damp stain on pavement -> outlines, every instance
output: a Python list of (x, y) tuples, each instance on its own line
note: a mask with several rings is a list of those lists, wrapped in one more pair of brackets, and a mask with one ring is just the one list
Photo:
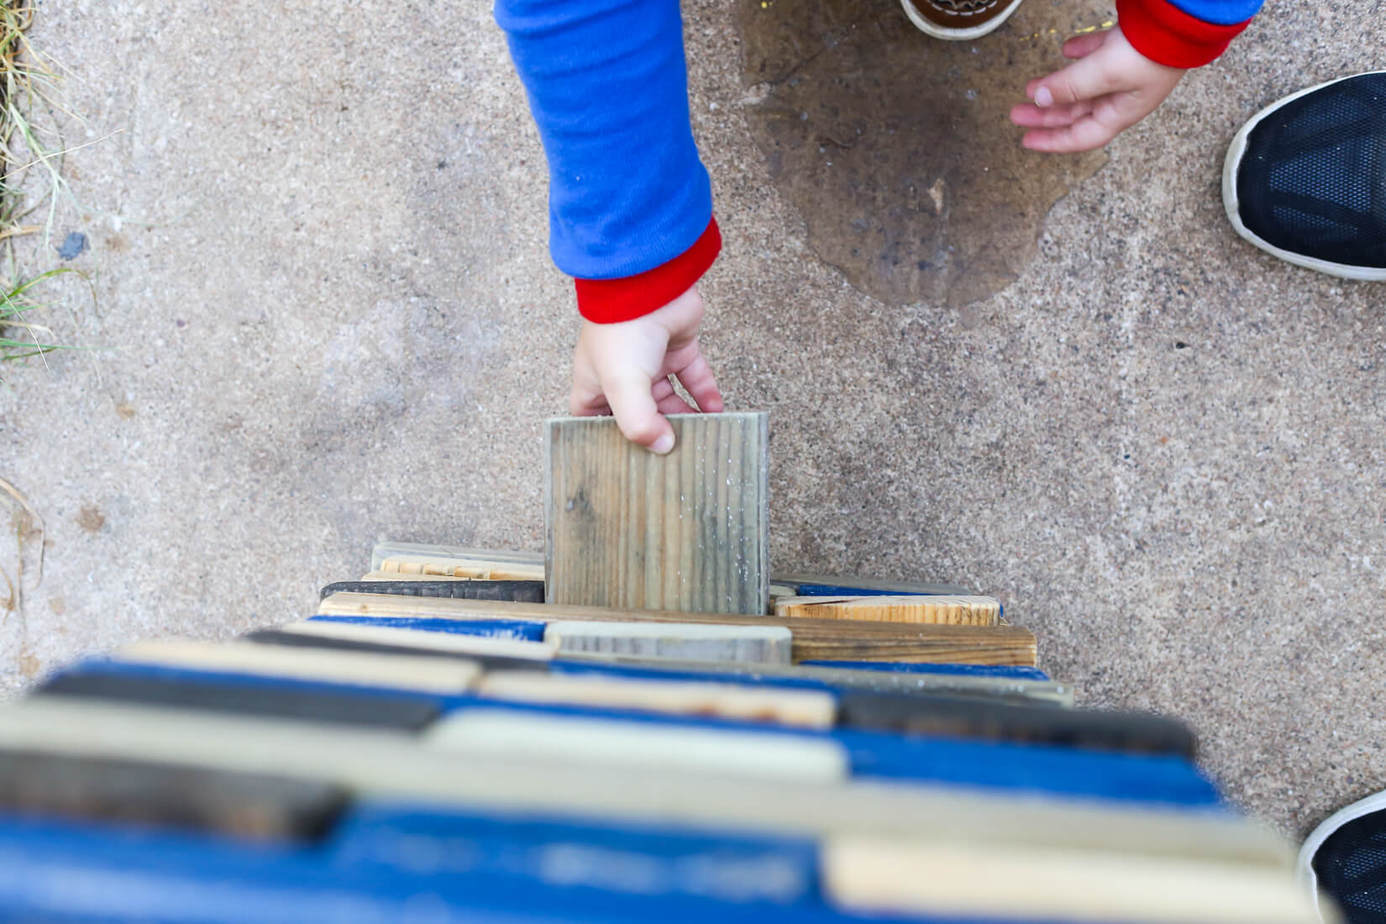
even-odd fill
[(743, 44), (747, 116), (776, 188), (794, 204), (807, 223), (810, 246), (820, 258), (839, 269), (856, 288), (887, 303), (942, 302), (958, 308), (1007, 287), (1034, 257), (1041, 224), (1055, 202), (1105, 164), (1105, 154), (1045, 155), (1020, 148), (1021, 131), (1007, 119), (1011, 106), (1022, 101), (1025, 82), (1063, 66), (1061, 39), (1112, 20), (1112, 8), (1092, 2), (1025, 3), (1000, 30), (976, 42), (943, 42), (924, 35), (910, 24), (898, 4), (852, 0), (743, 0), (737, 7), (737, 23)]

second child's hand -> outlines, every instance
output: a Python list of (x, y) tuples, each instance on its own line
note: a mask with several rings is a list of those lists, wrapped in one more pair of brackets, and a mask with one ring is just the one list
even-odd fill
[[(671, 413), (720, 412), (724, 403), (709, 365), (700, 350), (698, 334), (705, 308), (696, 286), (650, 314), (627, 322), (599, 324), (584, 320), (575, 351), (570, 409), (577, 416), (613, 415), (626, 438), (659, 454), (668, 453), (674, 446), (673, 428), (662, 415)], [(669, 377), (674, 376), (699, 406), (694, 409), (676, 393)]]
[(1014, 123), (1029, 129), (1022, 138), (1023, 147), (1046, 152), (1081, 152), (1101, 147), (1154, 110), (1172, 91), (1186, 71), (1154, 62), (1132, 47), (1118, 26), (1109, 30), (1077, 36), (1063, 43), (1062, 53), (1075, 62), (1050, 75), (1028, 82), (1025, 93), (1032, 102), (1015, 106), (1009, 116)]

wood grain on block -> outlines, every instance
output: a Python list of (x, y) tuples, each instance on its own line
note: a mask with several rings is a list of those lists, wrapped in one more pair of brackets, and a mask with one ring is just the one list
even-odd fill
[(873, 596), (796, 596), (775, 600), (775, 615), (784, 619), (806, 618), (881, 621), (888, 622), (974, 626), (993, 626), (999, 623), (1001, 608), (999, 601), (994, 598), (980, 596), (921, 595)]
[(119, 661), (176, 667), (194, 670), (286, 678), (360, 686), (388, 688), (449, 695), (463, 693), (472, 687), (481, 673), (477, 663), (459, 659), (401, 657), (385, 654), (313, 649), (296, 650), (241, 641), (217, 642), (169, 639), (139, 642), (120, 649), (114, 657)]
[(558, 654), (619, 655), (641, 658), (698, 661), (791, 664), (792, 632), (784, 626), (733, 626), (685, 623), (555, 621), (548, 623), (543, 639), (557, 646)]
[(867, 591), (875, 593), (905, 595), (921, 594), (928, 595), (969, 595), (973, 592), (964, 586), (956, 584), (902, 581), (858, 576), (804, 573), (787, 573), (775, 572), (772, 579), (776, 584), (792, 588), (790, 595), (808, 595), (808, 589), (824, 590), (842, 588), (834, 593), (847, 594), (854, 590)]
[(1292, 870), (1294, 855), (1288, 843), (1267, 828), (1242, 816), (1203, 809), (1184, 811), (1025, 794), (983, 793), (959, 788), (856, 780), (827, 783), (735, 777), (670, 768), (655, 773), (613, 765), (597, 769), (546, 760), (502, 759), (477, 753), (460, 760), (457, 753), (423, 746), (416, 736), (378, 730), (342, 729), (289, 720), (248, 718), (152, 707), (136, 708), (87, 701), (30, 699), (0, 709), (0, 748), (144, 760), (341, 783), (362, 795), (578, 818), (608, 817), (617, 822), (686, 824), (819, 837), (858, 834), (930, 842), (1088, 849), (1138, 855), (1213, 859)]
[(0, 809), (8, 814), (112, 822), (207, 831), (246, 839), (312, 841), (325, 834), (347, 805), (347, 789), (332, 783), (125, 759), (7, 750), (0, 752)]
[(482, 549), (461, 546), (404, 542), (387, 540), (376, 544), (372, 549), (371, 560), (371, 570), (376, 571), (384, 570), (381, 565), (387, 560), (405, 558), (440, 560), (450, 559), (473, 562), (489, 563), (496, 566), (531, 565), (543, 566), (544, 556), (543, 551), (533, 551)]
[(824, 887), (830, 902), (846, 910), (915, 916), (968, 917), (1119, 924), (1316, 924), (1320, 920), (1309, 894), (1288, 871), (1181, 857), (1135, 857), (1094, 850), (1052, 849), (924, 843), (866, 837), (830, 838), (823, 850)]
[(133, 673), (99, 672), (58, 674), (41, 685), (34, 695), (100, 699), (230, 713), (300, 719), (322, 723), (416, 731), (436, 720), (441, 711), (437, 703), (413, 696), (360, 692), (346, 693), (319, 689), (240, 683), (203, 677), (175, 677)]
[(667, 769), (721, 776), (825, 783), (847, 779), (850, 769), (847, 752), (833, 740), (710, 728), (680, 727), (647, 722), (552, 715), (501, 709), (467, 709), (441, 719), (422, 735), (427, 746), (449, 751), (503, 758), (618, 767), (657, 773)]
[(827, 691), (763, 688), (735, 684), (678, 680), (649, 680), (581, 674), (537, 674), (532, 672), (494, 671), (483, 676), (477, 691), (484, 696), (511, 701), (636, 710), (675, 715), (711, 717), (768, 723), (803, 728), (827, 729), (834, 726), (838, 700)]
[(1028, 705), (973, 698), (847, 690), (839, 695), (839, 722), (846, 727), (909, 734), (1041, 743), (1055, 746), (1139, 753), (1166, 754), (1192, 759), (1196, 751), (1196, 737), (1183, 722), (1151, 714), (1105, 710), (1070, 709), (1049, 705)]
[(553, 643), (546, 641), (540, 642), (424, 631), (348, 623), (306, 620), (275, 627), (278, 632), (321, 638), (425, 649), (441, 653), (484, 657), (547, 661), (552, 659), (556, 648)]
[(320, 590), (320, 598), (339, 592), (358, 592), (387, 593), (396, 595), (518, 601), (542, 603), (544, 599), (544, 585), (542, 581), (459, 579), (453, 578), (448, 580), (351, 581), (331, 583)]
[(322, 601), (318, 612), (324, 615), (377, 616), (477, 619), (511, 618), (538, 621), (670, 622), (754, 626), (789, 626), (793, 636), (793, 660), (890, 661), (1035, 666), (1037, 653), (1035, 637), (1023, 628), (1003, 625), (990, 627), (927, 625), (841, 620), (796, 619), (790, 622), (772, 616), (698, 613), (585, 606), (434, 598), (415, 598), (376, 594), (335, 594)]
[(378, 570), (386, 573), (395, 572), (408, 576), (432, 579), (449, 577), (490, 580), (544, 580), (544, 568), (543, 564), (510, 563), (482, 560), (443, 558), (424, 556), (397, 556), (383, 560)]
[(627, 441), (612, 418), (573, 418), (549, 420), (546, 427), (546, 529), (547, 599), (564, 604), (713, 613), (763, 614), (768, 593), (768, 416), (763, 413), (668, 415), (676, 437), (675, 450), (661, 457)]

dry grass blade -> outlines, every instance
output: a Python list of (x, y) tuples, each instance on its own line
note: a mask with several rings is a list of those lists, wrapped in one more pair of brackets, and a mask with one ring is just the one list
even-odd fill
[(0, 491), (9, 496), (21, 509), (24, 516), (17, 519), (15, 524), (18, 559), (15, 580), (11, 581), (7, 573), (3, 574), (10, 591), (10, 596), (4, 607), (6, 616), (17, 611), (23, 614), (23, 566), (24, 546), (27, 535), (37, 534), (38, 558), (38, 582), (42, 582), (44, 555), (44, 546), (43, 539), (45, 527), (42, 517), (23, 494), (8, 480), (0, 477)]

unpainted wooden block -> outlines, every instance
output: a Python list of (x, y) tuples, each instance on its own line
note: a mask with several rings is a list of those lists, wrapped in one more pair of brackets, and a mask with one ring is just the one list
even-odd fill
[(715, 613), (763, 614), (768, 596), (768, 417), (763, 413), (669, 415), (678, 442), (671, 453), (659, 457), (625, 440), (612, 418), (572, 418), (549, 420), (546, 429), (546, 526), (547, 600), (556, 603), (609, 607)]
[(382, 560), (377, 571), (430, 578), (456, 577), (489, 580), (544, 581), (544, 567), (542, 563), (536, 564), (521, 562), (501, 562), (483, 559), (461, 559), (413, 555), (399, 555)]
[(459, 694), (467, 691), (480, 675), (480, 667), (474, 663), (456, 659), (405, 658), (391, 655), (315, 649), (289, 649), (237, 641), (221, 642), (169, 639), (139, 642), (120, 649), (115, 656), (120, 661), (205, 671), (257, 675), (444, 694)]
[(872, 596), (797, 596), (780, 598), (775, 601), (775, 616), (787, 619), (801, 618), (834, 619), (945, 625), (978, 626), (994, 626), (1000, 622), (1001, 606), (998, 600), (987, 596), (920, 595)]
[(574, 621), (556, 621), (548, 624), (543, 639), (557, 646), (559, 654), (618, 655), (640, 658), (697, 661), (791, 664), (792, 636), (790, 629), (779, 626), (739, 626), (706, 624)]
[(1114, 924), (1317, 924), (1321, 920), (1309, 893), (1289, 871), (1183, 857), (1135, 857), (1105, 851), (966, 844), (917, 843), (894, 839), (855, 836), (831, 838), (823, 847), (823, 883), (830, 903), (852, 911), (926, 917), (1044, 920)]
[(536, 551), (481, 549), (459, 546), (405, 542), (387, 540), (376, 544), (372, 549), (371, 566), (372, 571), (383, 570), (382, 565), (387, 559), (406, 558), (437, 560), (452, 559), (474, 562), (489, 563), (496, 566), (519, 565), (536, 565), (542, 567), (544, 560), (544, 553)]
[(550, 761), (565, 765), (581, 764), (618, 766), (626, 770), (639, 768), (654, 773), (667, 768), (718, 776), (823, 783), (846, 780), (850, 767), (845, 749), (833, 740), (708, 728), (682, 727), (643, 722), (551, 715), (504, 710), (470, 709), (445, 716), (422, 735), (426, 744), (437, 749), (497, 757)]
[(533, 672), (493, 671), (484, 675), (477, 690), (481, 695), (509, 701), (573, 705), (763, 722), (794, 727), (826, 729), (834, 726), (838, 699), (828, 691), (753, 686), (741, 684), (677, 680), (652, 680), (582, 674), (538, 674)]

